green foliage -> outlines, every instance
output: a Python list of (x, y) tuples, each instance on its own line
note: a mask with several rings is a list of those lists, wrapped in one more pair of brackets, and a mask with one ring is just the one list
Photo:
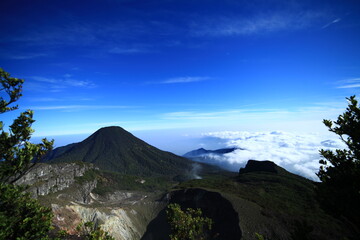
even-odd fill
[[(34, 121), (33, 118), (33, 113), (30, 109), (20, 114), (20, 115), (10, 126), (10, 131), (6, 133), (3, 129), (3, 123), (1, 120), (0, 122), (0, 183), (13, 183), (24, 174), (32, 166), (31, 161), (35, 159), (40, 159), (46, 152), (52, 148), (53, 142), (46, 139), (43, 139), (41, 144), (33, 144), (29, 142), (33, 130), (31, 126)], [(10, 77), (10, 74), (0, 68), (0, 91), (4, 91), (8, 95), (9, 99), (7, 100), (0, 96), (0, 114), (17, 109), (18, 105), (10, 106), (21, 97), (22, 83), (23, 85), (24, 80)]]
[(264, 236), (256, 232), (255, 233), (256, 240), (265, 240)]
[[(301, 230), (307, 230), (298, 224), (305, 222), (309, 227), (313, 227), (313, 231), (309, 234), (311, 237), (318, 236), (318, 239), (340, 239), (344, 236), (349, 237), (351, 234), (347, 225), (326, 213), (320, 207), (316, 197), (315, 186), (318, 184), (309, 180), (283, 170), (277, 174), (262, 172), (252, 172), (241, 174), (233, 173), (227, 176), (223, 175), (206, 175), (202, 178), (181, 183), (177, 189), (200, 188), (220, 193), (230, 200), (235, 209), (244, 209), (244, 199), (248, 200), (250, 204), (245, 207), (250, 216), (257, 216), (258, 212), (252, 205), (261, 206), (261, 218), (254, 220), (254, 228), (249, 230), (252, 232), (258, 232), (264, 235), (268, 239), (277, 239), (271, 232), (273, 227), (265, 225), (257, 228), (264, 217), (269, 224), (277, 224), (281, 222), (283, 227), (288, 230), (288, 234), (297, 235)], [(310, 233), (303, 231), (302, 233)], [(277, 234), (280, 233), (273, 231)]]
[[(103, 171), (99, 171), (97, 187), (92, 191), (95, 193), (101, 195), (105, 195), (112, 192), (121, 190), (140, 191), (150, 192), (161, 191), (167, 191), (177, 182), (173, 182), (170, 177), (163, 176), (145, 177), (141, 177), (134, 175), (130, 175), (111, 172)], [(141, 182), (143, 180), (146, 182)]]
[(82, 184), (86, 182), (90, 182), (96, 180), (98, 175), (99, 175), (99, 171), (95, 169), (90, 169), (86, 171), (83, 176), (79, 177), (75, 177), (75, 181), (80, 184)]
[(6, 100), (2, 98), (4, 97), (0, 97), (0, 112), (2, 113), (13, 110), (17, 109), (18, 107), (17, 105), (13, 106), (9, 106), (15, 102), (22, 96), (21, 92), (24, 81), (23, 79), (14, 78), (10, 77), (10, 74), (6, 72), (1, 68), (0, 69), (0, 80), (1, 86), (0, 91), (5, 91), (5, 93), (9, 96), (9, 100)]
[(52, 214), (51, 209), (43, 207), (36, 200), (31, 198), (28, 193), (24, 193), (22, 187), (6, 184), (0, 184), (0, 239), (34, 240), (47, 239), (47, 234), (51, 226), (51, 222)]
[(99, 227), (95, 227), (93, 222), (89, 221), (89, 222), (82, 223), (77, 226), (76, 229), (79, 235), (83, 237), (87, 240), (113, 240), (115, 239), (106, 232), (100, 228)]
[(59, 239), (63, 239), (67, 237), (69, 235), (67, 231), (65, 230), (59, 230), (57, 234)]
[(202, 212), (201, 209), (197, 209), (187, 208), (184, 212), (181, 208), (179, 204), (169, 204), (167, 212), (168, 221), (171, 227), (172, 233), (170, 236), (170, 240), (202, 240), (207, 239), (207, 233), (212, 227), (213, 223), (211, 219), (202, 216)]
[(318, 195), (323, 205), (337, 215), (342, 216), (353, 222), (355, 225), (360, 226), (360, 208), (359, 204), (360, 200), (360, 110), (355, 96), (351, 96), (348, 100), (348, 106), (343, 114), (339, 115), (337, 121), (325, 120), (323, 122), (330, 131), (340, 136), (341, 140), (346, 144), (347, 149), (338, 149), (334, 152), (330, 150), (320, 150), (320, 154), (324, 159), (320, 160), (321, 167), (317, 174), (322, 182), (318, 188)]
[[(33, 144), (29, 142), (33, 130), (31, 126), (34, 121), (32, 111), (28, 110), (20, 114), (10, 127), (9, 132), (3, 130), (4, 126), (2, 121), (0, 121), (0, 239), (34, 240), (43, 239), (48, 239), (47, 234), (50, 229), (52, 216), (51, 209), (40, 206), (38, 202), (31, 198), (29, 194), (23, 193), (24, 189), (12, 184), (22, 176), (34, 165), (33, 160), (39, 160), (48, 150), (52, 148), (53, 141), (43, 139), (41, 144)], [(10, 77), (10, 74), (0, 68), (0, 90), (3, 96), (8, 96), (8, 100), (0, 96), (0, 114), (17, 109), (19, 107), (13, 104), (21, 97), (22, 84), (25, 80)]]

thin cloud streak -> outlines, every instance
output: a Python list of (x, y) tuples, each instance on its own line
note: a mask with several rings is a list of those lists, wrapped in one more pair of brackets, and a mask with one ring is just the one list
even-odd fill
[(321, 12), (311, 12), (309, 11), (296, 14), (289, 12), (274, 13), (271, 15), (263, 15), (246, 18), (230, 17), (218, 17), (211, 20), (205, 20), (191, 23), (191, 34), (195, 36), (226, 36), (249, 35), (261, 34), (289, 30), (298, 30), (310, 27), (316, 24), (316, 23), (324, 18), (325, 14)]
[(212, 79), (209, 77), (180, 77), (176, 78), (172, 78), (159, 83), (165, 84), (169, 84), (184, 83), (188, 83), (204, 81)]
[(133, 47), (135, 48), (122, 48), (116, 47), (109, 50), (109, 53), (116, 54), (122, 54), (126, 55), (137, 54), (148, 53), (151, 52), (147, 49), (143, 48), (139, 48)]
[(225, 120), (248, 119), (278, 119), (282, 118), (289, 117), (300, 114), (305, 115), (319, 114), (328, 115), (329, 112), (333, 112), (338, 113), (342, 109), (326, 105), (328, 106), (316, 106), (299, 108), (291, 110), (283, 109), (232, 109), (224, 111), (203, 112), (193, 111), (184, 111), (164, 113), (162, 116), (165, 119), (191, 120), (192, 119), (221, 119)]
[(119, 109), (136, 108), (133, 106), (125, 106), (107, 105), (61, 105), (59, 106), (32, 106), (31, 109), (36, 110), (74, 110), (99, 109)]
[(49, 87), (55, 89), (60, 89), (70, 87), (90, 88), (95, 88), (96, 86), (96, 84), (91, 81), (85, 80), (80, 80), (69, 78), (69, 76), (65, 76), (65, 78), (52, 78), (36, 76), (29, 77), (37, 82), (46, 83), (50, 85)]
[(209, 127), (219, 129), (219, 123), (226, 123), (226, 129), (234, 129), (238, 126), (242, 126), (243, 129), (251, 130), (252, 131), (257, 129), (261, 130), (278, 129), (289, 131), (300, 131), (300, 129), (308, 131), (317, 131), (326, 132), (326, 128), (324, 128), (321, 119), (332, 119), (339, 115), (343, 111), (344, 107), (327, 105), (324, 102), (322, 106), (314, 104), (313, 106), (288, 109), (260, 109), (232, 109), (221, 111), (187, 111), (169, 112), (159, 115), (159, 118), (176, 125), (183, 125), (202, 128)]
[(341, 21), (341, 18), (338, 18), (328, 23), (321, 28), (324, 29), (332, 25)]
[(73, 101), (93, 101), (96, 99), (92, 98), (76, 97), (70, 97), (72, 98), (66, 97), (57, 97), (59, 98), (51, 97), (31, 97), (26, 99), (33, 102), (56, 102)]
[(342, 84), (336, 88), (342, 88), (340, 89), (347, 88), (356, 88), (360, 87), (360, 78), (349, 78), (351, 79), (347, 79), (337, 82), (340, 84)]
[(9, 56), (10, 59), (17, 60), (25, 60), (37, 58), (41, 57), (45, 57), (49, 55), (47, 54), (38, 53), (36, 54), (20, 55), (15, 55)]
[(351, 84), (343, 86), (337, 87), (340, 88), (359, 88), (360, 87), (360, 83), (356, 84)]
[(189, 76), (185, 76), (187, 77), (182, 77), (170, 78), (162, 81), (158, 81), (146, 82), (146, 84), (182, 84), (199, 82), (206, 81), (213, 79), (214, 78), (209, 77)]

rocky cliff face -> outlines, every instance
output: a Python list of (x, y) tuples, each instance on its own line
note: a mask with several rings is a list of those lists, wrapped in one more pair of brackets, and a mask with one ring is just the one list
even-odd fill
[[(54, 226), (59, 230), (65, 230), (70, 234), (76, 234), (76, 227), (81, 223), (90, 221), (104, 230), (108, 232), (117, 240), (139, 240), (144, 233), (149, 222), (157, 215), (160, 210), (164, 208), (163, 202), (159, 203), (153, 200), (149, 200), (147, 195), (141, 193), (125, 191), (118, 191), (101, 196), (91, 192), (97, 187), (97, 176), (96, 169), (92, 164), (72, 163), (44, 164), (42, 163), (37, 165), (15, 183), (19, 185), (29, 185), (27, 191), (37, 198), (44, 204), (51, 206), (54, 215), (53, 220)], [(90, 172), (94, 173), (89, 175)]]
[(110, 233), (115, 239), (120, 240), (131, 240), (140, 239), (142, 233), (140, 229), (136, 226), (136, 222), (135, 218), (137, 217), (138, 213), (137, 211), (118, 207), (110, 208), (102, 208), (86, 207), (79, 205), (67, 205), (63, 207), (52, 203), (52, 207), (54, 215), (54, 222), (57, 227), (63, 230), (65, 230), (70, 234), (77, 234), (76, 228), (80, 223), (92, 221), (96, 226), (100, 226), (104, 230)]
[[(37, 164), (34, 168), (16, 182), (16, 184), (21, 185), (29, 185), (30, 187), (27, 191), (31, 193), (34, 198), (56, 192), (65, 189), (69, 187), (75, 182), (75, 178), (83, 176), (88, 169), (94, 169), (94, 166), (90, 164), (64, 163), (54, 164), (44, 164), (40, 163), (42, 164)], [(94, 183), (89, 183), (90, 185), (94, 185)]]
[[(52, 203), (51, 206), (54, 215), (53, 222), (54, 226), (58, 229), (64, 230), (71, 235), (77, 235), (76, 227), (81, 223), (92, 221), (96, 227), (97, 226), (106, 231), (117, 240), (138, 240), (143, 236), (150, 221), (166, 206), (166, 202), (158, 202), (153, 199), (148, 199), (147, 196), (139, 193), (123, 191), (125, 192), (117, 192), (103, 196), (91, 193), (89, 204), (84, 204), (67, 200), (65, 206), (63, 201), (58, 201), (61, 203)], [(59, 200), (59, 195), (63, 197), (63, 193), (60, 192), (56, 198)]]

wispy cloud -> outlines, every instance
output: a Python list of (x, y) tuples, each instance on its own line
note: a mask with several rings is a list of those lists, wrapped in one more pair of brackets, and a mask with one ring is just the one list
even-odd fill
[(9, 57), (10, 59), (19, 60), (24, 60), (37, 58), (42, 57), (48, 56), (48, 54), (38, 53), (37, 54), (33, 54), (19, 55), (12, 55)]
[(191, 33), (195, 36), (225, 36), (248, 35), (261, 34), (289, 30), (297, 30), (306, 28), (312, 26), (324, 18), (324, 14), (320, 12), (313, 12), (307, 11), (309, 12), (292, 13), (294, 12), (276, 12), (272, 14), (264, 15), (258, 15), (246, 18), (236, 17), (215, 17), (212, 19), (208, 19), (201, 21), (193, 22), (191, 26)]
[(175, 78), (171, 78), (161, 82), (158, 83), (163, 84), (171, 84), (184, 83), (188, 83), (204, 81), (212, 79), (213, 78), (207, 77), (179, 77)]
[(333, 105), (324, 103), (321, 105), (317, 104), (313, 104), (306, 107), (288, 108), (251, 108), (238, 108), (209, 111), (189, 110), (169, 112), (159, 115), (159, 118), (175, 124), (179, 124), (202, 128), (209, 127), (219, 128), (217, 127), (226, 122), (226, 127), (229, 129), (233, 129), (241, 125), (243, 129), (252, 130), (257, 130), (280, 129), (286, 131), (316, 131), (327, 132), (322, 123), (322, 119), (333, 119), (343, 111), (344, 107), (343, 105)]
[(43, 83), (47, 84), (47, 89), (55, 90), (59, 91), (63, 89), (71, 87), (88, 88), (92, 88), (96, 87), (96, 84), (91, 81), (85, 80), (80, 80), (74, 79), (69, 75), (65, 75), (64, 78), (52, 78), (37, 76), (29, 77), (33, 80), (34, 80), (39, 83)]
[(333, 24), (337, 23), (341, 21), (341, 18), (338, 18), (326, 24), (321, 28), (324, 29), (332, 25)]
[[(113, 46), (119, 43), (127, 43), (130, 39), (133, 44), (136, 42), (140, 42), (140, 44), (146, 42), (141, 40), (143, 37), (159, 35), (166, 31), (170, 31), (163, 26), (150, 21), (144, 21), (139, 18), (125, 21), (116, 21), (100, 23), (90, 20), (86, 23), (77, 21), (67, 15), (62, 20), (67, 23), (59, 26), (42, 25), (34, 31), (33, 26), (23, 27), (19, 29), (19, 33), (15, 36), (7, 36), (1, 39), (0, 42), (15, 42), (22, 43), (29, 46), (83, 46), (90, 46), (103, 49), (103, 47)], [(137, 47), (127, 47), (115, 49), (114, 47), (113, 53), (119, 53), (126, 50), (137, 49)], [(166, 24), (167, 28), (172, 28), (172, 25)], [(131, 40), (137, 39), (139, 41), (133, 41)]]
[(82, 97), (57, 97), (59, 98), (51, 97), (31, 97), (26, 99), (33, 102), (56, 102), (73, 101), (71, 102), (78, 101), (92, 101), (96, 100), (94, 98)]
[(188, 111), (172, 112), (163, 114), (163, 118), (168, 119), (188, 120), (192, 120), (199, 119), (199, 120), (206, 119), (220, 119), (225, 120), (248, 119), (254, 119), (263, 117), (268, 116), (267, 117), (275, 118), (286, 115), (292, 113), (288, 111), (280, 109), (229, 109), (231, 110), (217, 111), (208, 112), (192, 111)]
[(118, 54), (135, 54), (148, 53), (151, 51), (145, 48), (136, 47), (124, 48), (115, 47), (110, 50), (109, 49), (109, 53)]
[(221, 116), (221, 113), (217, 112), (199, 113), (201, 112), (172, 112), (170, 113), (165, 113), (163, 116), (164, 119), (175, 119), (180, 120), (178, 119), (187, 120), (192, 120), (199, 119), (197, 120), (215, 119), (222, 118), (225, 116)]
[(58, 105), (54, 106), (32, 106), (31, 109), (36, 110), (87, 110), (92, 109), (90, 110), (101, 109), (121, 109), (134, 108), (134, 106), (113, 105), (112, 105)]
[(360, 78), (349, 78), (351, 79), (346, 79), (338, 82), (340, 86), (336, 87), (339, 88), (359, 88), (360, 86)]
[(39, 97), (35, 98), (26, 98), (29, 100), (35, 102), (52, 102), (59, 101), (63, 101), (63, 98), (59, 98), (45, 97)]

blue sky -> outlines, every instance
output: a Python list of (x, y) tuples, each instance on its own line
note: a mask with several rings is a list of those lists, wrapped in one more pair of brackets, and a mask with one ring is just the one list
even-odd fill
[[(194, 132), (226, 131), (264, 131), (327, 132), (321, 121), (325, 118), (334, 118), (346, 108), (345, 97), (359, 93), (360, 81), (360, 6), (358, 1), (300, 1), (182, 0), (129, 0), (75, 1), (3, 0), (0, 10), (0, 24), (2, 31), (0, 38), (0, 66), (15, 77), (26, 79), (23, 96), (19, 103), (21, 111), (29, 108), (35, 111), (35, 136), (57, 137), (58, 135), (89, 134), (104, 126), (116, 125), (138, 134), (151, 142), (158, 143), (162, 137), (162, 147), (166, 149), (166, 131), (184, 135)], [(1, 116), (7, 124), (18, 115), (18, 111)]]

